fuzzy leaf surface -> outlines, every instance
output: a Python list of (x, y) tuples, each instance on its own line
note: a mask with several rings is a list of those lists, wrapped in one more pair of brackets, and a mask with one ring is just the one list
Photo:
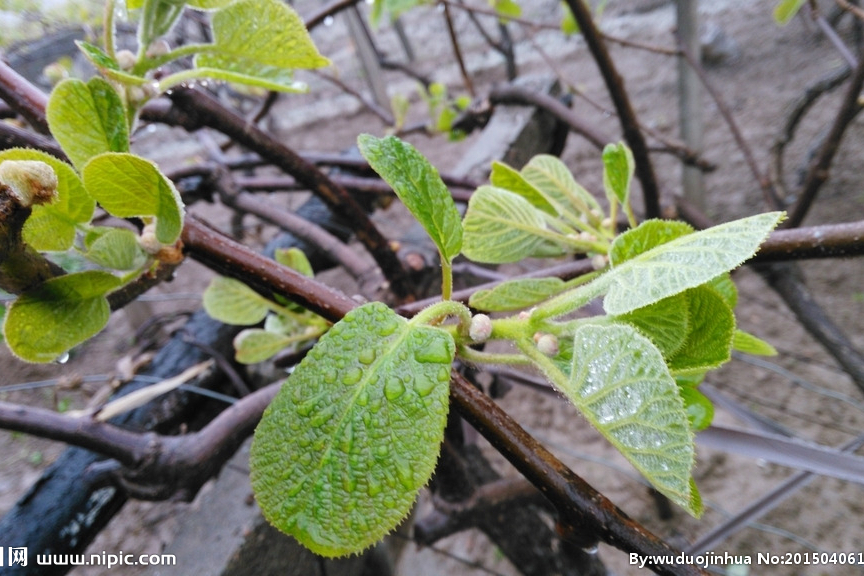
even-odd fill
[(564, 252), (550, 240), (556, 235), (547, 228), (542, 214), (521, 196), (508, 191), (490, 186), (480, 186), (471, 197), (463, 223), (464, 236), (463, 251), (466, 257), (477, 262), (490, 263), (514, 262), (528, 257), (557, 256)]
[(531, 306), (546, 299), (562, 290), (565, 284), (560, 278), (538, 278), (536, 279), (516, 279), (503, 282), (490, 289), (479, 290), (472, 294), (469, 301), (470, 307), (484, 311), (511, 311), (523, 309)]
[(121, 271), (137, 269), (147, 262), (147, 255), (138, 243), (138, 236), (130, 230), (117, 228), (106, 228), (101, 230), (88, 243), (87, 258), (103, 267)]
[(552, 203), (564, 209), (568, 209), (577, 213), (583, 213), (591, 209), (599, 209), (599, 205), (592, 195), (577, 182), (568, 168), (560, 159), (554, 156), (541, 154), (533, 157), (522, 169), (520, 173), (526, 181), (536, 188)]
[(618, 265), (598, 280), (608, 284), (609, 288), (604, 301), (604, 307), (608, 314), (623, 314), (700, 285), (736, 267), (755, 254), (759, 246), (783, 216), (781, 212), (770, 212), (734, 221), (680, 237), (655, 247)]
[(799, 11), (806, 2), (806, 0), (781, 0), (775, 7), (773, 14), (775, 21), (782, 26), (787, 24)]
[(588, 325), (578, 328), (574, 336), (572, 368), (569, 378), (561, 390), (588, 419), (651, 483), (656, 489), (695, 516), (701, 515), (701, 509), (694, 507), (690, 479), (695, 457), (694, 443), (687, 415), (676, 383), (669, 373), (660, 351), (634, 328), (626, 325), (599, 326)]
[(105, 153), (94, 158), (85, 165), (82, 174), (85, 187), (92, 197), (96, 199), (105, 210), (114, 216), (122, 218), (133, 217), (156, 217), (156, 237), (161, 244), (171, 245), (179, 238), (183, 224), (183, 204), (179, 194), (171, 181), (163, 175), (153, 162), (131, 154), (123, 153)]
[(98, 77), (93, 77), (88, 83), (75, 79), (66, 79), (59, 83), (50, 94), (46, 110), (46, 115), (51, 132), (78, 171), (92, 158), (106, 152), (128, 152), (128, 134), (126, 112), (119, 95), (108, 82)]
[(213, 279), (203, 295), (203, 305), (207, 313), (213, 318), (228, 325), (253, 325), (262, 321), (271, 309), (268, 300), (241, 282), (232, 278), (218, 277)]
[(43, 152), (27, 149), (17, 148), (0, 152), (0, 162), (7, 160), (31, 160), (42, 161), (52, 167), (58, 179), (57, 199), (49, 204), (33, 206), (31, 214), (23, 228), (23, 239), (37, 251), (64, 251), (70, 248), (75, 240), (76, 224), (90, 222), (95, 206), (95, 201), (90, 197), (77, 174), (71, 166)]
[(603, 177), (604, 188), (607, 196), (610, 200), (614, 197), (620, 204), (625, 204), (629, 196), (630, 188), (635, 168), (635, 163), (632, 153), (624, 143), (610, 144), (605, 147), (602, 154), (604, 168)]
[(654, 219), (643, 222), (635, 228), (628, 230), (616, 237), (610, 249), (609, 255), (612, 266), (617, 266), (655, 247), (685, 235), (693, 233), (694, 229), (687, 223), (676, 221)]
[(4, 334), (10, 350), (17, 356), (26, 361), (43, 363), (52, 361), (74, 346), (97, 334), (107, 323), (110, 311), (105, 294), (121, 286), (121, 281), (109, 273), (101, 271), (87, 271), (53, 278), (17, 298), (8, 308), (4, 324)]
[(732, 341), (732, 346), (733, 350), (751, 355), (768, 356), (776, 356), (778, 352), (771, 344), (749, 333), (739, 330), (735, 330)]
[(616, 321), (623, 322), (632, 325), (651, 340), (662, 353), (664, 358), (669, 359), (683, 347), (690, 330), (689, 294), (685, 292), (671, 297), (665, 298), (653, 304), (638, 309), (623, 315), (615, 317)]
[(212, 20), (214, 42), (209, 49), (198, 54), (195, 59), (195, 66), (214, 78), (259, 86), (274, 90), (290, 91), (304, 90), (306, 86), (301, 86), (294, 82), (292, 70), (317, 68), (330, 65), (330, 61), (319, 53), (312, 41), (300, 17), (292, 8), (278, 0), (239, 0), (214, 13)]
[(535, 207), (551, 215), (555, 216), (559, 215), (559, 211), (545, 198), (543, 194), (523, 177), (521, 173), (508, 165), (498, 161), (493, 161), (491, 169), (490, 182), (493, 186), (512, 192), (521, 196), (527, 200)]
[(408, 514), (420, 488), (428, 482), (437, 461), (448, 410), (450, 366), (456, 350), (451, 336), (439, 328), (411, 324), (381, 303), (369, 303), (349, 312), (342, 321), (332, 327), (293, 372), (265, 413), (255, 433), (251, 451), (251, 476), (253, 489), (266, 519), (314, 552), (329, 557), (359, 553), (393, 530)]
[(393, 189), (403, 203), (424, 228), (436, 245), (443, 259), (450, 262), (462, 249), (463, 233), (460, 215), (448, 189), (431, 163), (411, 145), (393, 136), (379, 139), (367, 134), (363, 134), (358, 137), (358, 144), (361, 152), (371, 166)]
[(689, 313), (689, 332), (683, 346), (669, 359), (668, 366), (673, 373), (701, 373), (719, 367), (730, 359), (731, 348), (735, 324), (734, 314), (720, 294), (708, 285), (704, 285), (686, 291)]

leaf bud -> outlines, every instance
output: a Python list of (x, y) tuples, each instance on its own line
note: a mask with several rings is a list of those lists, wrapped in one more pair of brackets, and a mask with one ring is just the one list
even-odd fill
[(57, 195), (58, 178), (52, 167), (42, 161), (18, 160), (7, 160), (0, 163), (0, 184), (7, 186), (18, 200), (22, 207), (49, 203), (55, 200)]
[(144, 250), (146, 252), (151, 255), (155, 255), (159, 253), (163, 246), (156, 237), (156, 227), (154, 222), (149, 224), (145, 225), (138, 240), (139, 244)]
[(491, 336), (492, 330), (492, 320), (485, 314), (477, 314), (472, 317), (469, 329), (469, 336), (473, 343), (483, 343)]
[(163, 56), (169, 53), (171, 49), (170, 44), (166, 40), (162, 39), (157, 39), (151, 43), (147, 49), (146, 54), (146, 58), (155, 58)]
[(537, 333), (535, 336), (535, 340), (538, 350), (545, 355), (551, 357), (557, 356), (559, 352), (559, 341), (555, 335), (542, 333)]
[(603, 254), (595, 254), (591, 259), (591, 263), (594, 270), (600, 270), (606, 267), (609, 261), (607, 256)]
[(116, 60), (119, 66), (123, 70), (128, 71), (132, 69), (135, 65), (137, 60), (136, 56), (129, 50), (124, 50), (117, 51), (116, 56)]

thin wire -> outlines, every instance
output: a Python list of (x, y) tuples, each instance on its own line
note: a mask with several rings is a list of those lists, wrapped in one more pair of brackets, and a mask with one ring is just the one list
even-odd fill
[[(493, 576), (506, 576), (505, 574), (492, 570), (475, 561), (463, 558), (434, 545), (426, 545), (422, 547), (428, 549), (436, 553), (454, 560), (474, 569), (484, 572)], [(397, 532), (390, 535), (402, 539), (409, 542), (414, 543), (413, 539)]]

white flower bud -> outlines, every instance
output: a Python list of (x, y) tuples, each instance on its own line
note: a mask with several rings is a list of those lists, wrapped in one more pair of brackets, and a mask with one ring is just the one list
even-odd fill
[(600, 270), (606, 267), (609, 261), (607, 256), (602, 254), (597, 254), (591, 258), (591, 263), (594, 270)]
[(170, 44), (166, 40), (162, 39), (158, 39), (153, 42), (150, 45), (147, 49), (146, 54), (146, 58), (156, 58), (164, 55), (169, 53), (171, 49)]
[(492, 322), (488, 315), (482, 314), (477, 314), (472, 317), (469, 329), (469, 336), (474, 343), (483, 343), (491, 336), (492, 330)]
[(7, 186), (18, 200), (22, 207), (29, 207), (33, 205), (44, 204), (52, 202), (56, 199), (57, 194), (58, 178), (52, 167), (42, 161), (16, 160), (7, 160), (0, 163), (0, 184)]
[(127, 50), (121, 50), (116, 53), (116, 60), (120, 68), (125, 71), (129, 71), (135, 66), (137, 59), (135, 55), (131, 51)]
[(557, 356), (559, 352), (559, 342), (556, 336), (551, 334), (541, 334), (536, 340), (536, 344), (539, 351), (545, 355), (551, 357)]
[(156, 236), (156, 227), (154, 222), (149, 224), (145, 225), (138, 240), (139, 244), (144, 250), (146, 252), (151, 255), (155, 255), (159, 253), (163, 246), (158, 240)]

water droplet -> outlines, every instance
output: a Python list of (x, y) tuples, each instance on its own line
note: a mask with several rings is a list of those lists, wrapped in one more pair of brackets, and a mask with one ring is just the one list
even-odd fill
[(367, 476), (367, 492), (370, 497), (374, 497), (379, 494), (382, 490), (382, 484), (378, 479), (373, 476)]
[(315, 408), (317, 404), (317, 399), (311, 399), (296, 405), (296, 410), (297, 414), (303, 417), (307, 417), (311, 415)]
[(331, 404), (323, 408), (311, 419), (311, 425), (314, 427), (319, 427), (323, 425), (330, 420), (336, 408), (336, 404)]
[(347, 370), (344, 374), (342, 378), (342, 383), (347, 386), (351, 386), (358, 383), (362, 377), (363, 371), (359, 368), (355, 367)]
[(387, 508), (392, 509), (396, 507), (396, 503), (395, 499), (391, 496), (387, 495), (383, 500), (383, 505)]
[(415, 349), (414, 353), (414, 357), (417, 362), (426, 363), (449, 364), (452, 359), (451, 351), (447, 341), (439, 338), (431, 341)]
[(356, 491), (357, 482), (356, 478), (351, 474), (344, 474), (342, 478), (342, 486), (345, 491), (350, 493)]
[(323, 22), (324, 27), (329, 27), (333, 25), (334, 21), (334, 19), (332, 16), (328, 15), (329, 16), (326, 16)]
[(385, 384), (384, 391), (385, 398), (390, 401), (394, 401), (402, 395), (405, 391), (405, 386), (399, 378), (394, 377), (390, 377)]
[(396, 459), (396, 470), (397, 478), (404, 488), (410, 490), (414, 488), (413, 475), (413, 469), (410, 463), (400, 459)]
[(361, 351), (358, 356), (358, 360), (362, 363), (366, 365), (372, 364), (375, 360), (376, 356), (376, 353), (374, 349), (367, 349)]
[(63, 364), (67, 363), (70, 357), (68, 352), (65, 352), (59, 356), (55, 359), (54, 363), (62, 365)]
[(426, 378), (422, 377), (417, 377), (414, 381), (414, 388), (418, 395), (422, 397), (428, 396), (438, 383), (436, 381), (428, 378)]
[(336, 375), (336, 370), (332, 368), (328, 368), (325, 372), (323, 377), (324, 383), (331, 384), (335, 382), (337, 374)]
[(360, 406), (367, 406), (369, 402), (369, 394), (365, 391), (363, 391), (357, 398), (357, 404)]
[(311, 462), (312, 461), (312, 457), (311, 453), (307, 452), (303, 452), (299, 457), (298, 459), (300, 463), (304, 466), (308, 466)]
[(598, 552), (598, 547), (599, 546), (596, 545), (582, 549), (583, 552), (590, 555), (596, 555)]
[(300, 481), (289, 489), (287, 492), (287, 496), (290, 498), (297, 496), (302, 490), (306, 481)]
[(439, 369), (437, 377), (439, 382), (448, 382), (450, 379), (450, 369), (445, 367)]

